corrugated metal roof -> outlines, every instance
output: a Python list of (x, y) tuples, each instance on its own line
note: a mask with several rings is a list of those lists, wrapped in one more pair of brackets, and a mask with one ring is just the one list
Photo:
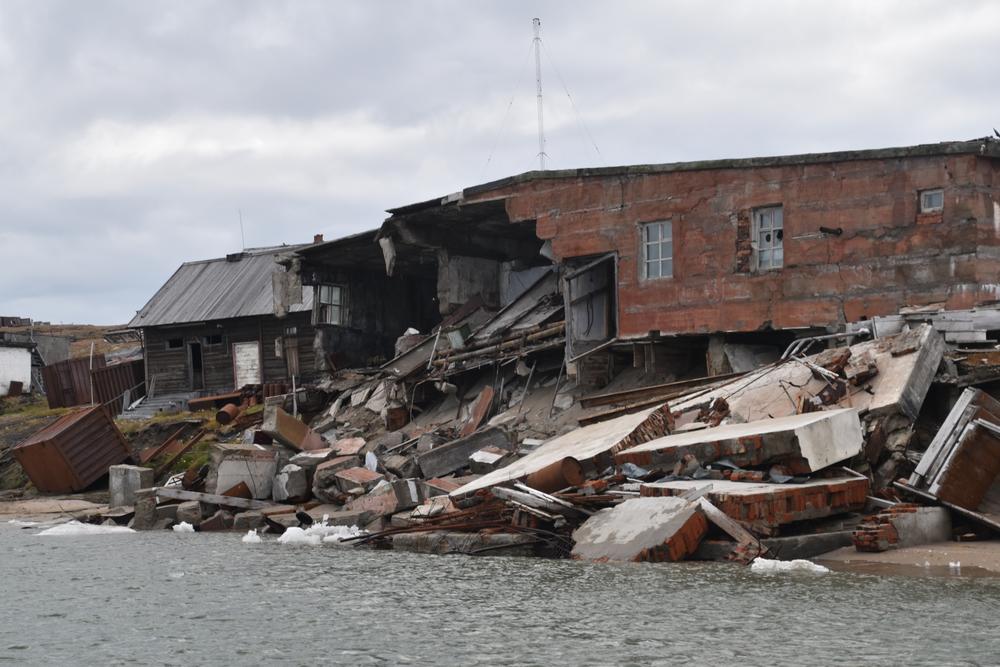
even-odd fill
[[(247, 250), (238, 262), (223, 258), (184, 263), (127, 325), (132, 328), (199, 322), (250, 316), (270, 315), (274, 313), (272, 285), (272, 274), (281, 268), (275, 260), (278, 255), (295, 251), (304, 245)], [(312, 310), (312, 288), (303, 286), (303, 303), (292, 305), (289, 309), (291, 313)]]

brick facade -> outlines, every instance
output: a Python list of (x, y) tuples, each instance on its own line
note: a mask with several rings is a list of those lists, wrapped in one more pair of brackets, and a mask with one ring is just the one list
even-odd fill
[[(566, 172), (536, 172), (465, 191), (469, 201), (507, 197), (507, 210), (512, 222), (535, 220), (538, 238), (550, 241), (557, 261), (611, 252), (617, 253), (619, 337), (642, 337), (655, 329), (666, 335), (811, 327), (837, 328), (845, 322), (895, 313), (902, 307), (944, 302), (952, 309), (997, 301), (1000, 290), (1000, 148), (992, 141), (960, 143), (844, 154)], [(781, 205), (784, 224), (784, 266), (776, 271), (753, 270), (752, 213), (758, 207)], [(641, 223), (671, 219), (673, 230), (673, 278), (646, 279), (641, 276)], [(926, 214), (919, 211), (919, 192), (937, 187), (944, 189), (944, 211)]]

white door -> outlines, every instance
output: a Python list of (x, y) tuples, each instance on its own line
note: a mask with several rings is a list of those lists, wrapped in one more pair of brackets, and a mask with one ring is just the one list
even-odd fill
[(239, 389), (249, 384), (262, 384), (261, 378), (260, 347), (258, 341), (233, 343), (233, 352), (235, 384), (235, 388)]

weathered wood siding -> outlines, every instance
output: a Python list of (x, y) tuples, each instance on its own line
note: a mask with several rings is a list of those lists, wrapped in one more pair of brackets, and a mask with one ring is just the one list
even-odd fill
[[(306, 381), (312, 377), (313, 365), (312, 338), (314, 330), (308, 313), (294, 313), (281, 320), (274, 317), (253, 317), (211, 322), (194, 326), (148, 328), (143, 330), (148, 380), (156, 376), (155, 392), (159, 394), (194, 391), (191, 385), (188, 343), (201, 342), (204, 385), (204, 390), (209, 393), (234, 390), (234, 373), (232, 351), (233, 344), (243, 342), (259, 342), (261, 346), (263, 382), (278, 382), (289, 379), (284, 358), (275, 355), (275, 340), (282, 335), (286, 327), (295, 326), (298, 332), (300, 361), (300, 370)], [(167, 340), (180, 338), (184, 342), (179, 349), (167, 349)], [(206, 338), (213, 335), (222, 335), (222, 342), (216, 345), (207, 345)]]

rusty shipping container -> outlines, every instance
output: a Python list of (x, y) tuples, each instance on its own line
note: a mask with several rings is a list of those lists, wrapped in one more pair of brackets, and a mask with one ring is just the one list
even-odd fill
[(100, 405), (107, 405), (117, 414), (121, 409), (121, 399), (126, 390), (131, 390), (129, 399), (133, 401), (145, 395), (144, 374), (144, 361), (140, 359), (101, 367), (95, 367), (91, 373), (94, 385), (95, 402)]
[(126, 441), (107, 411), (99, 407), (91, 407), (71, 412), (30, 436), (11, 451), (37, 489), (47, 493), (65, 493), (82, 491), (106, 474), (109, 466), (125, 462), (131, 457)]
[[(91, 366), (90, 359), (86, 357), (70, 359), (42, 368), (43, 379), (49, 408), (68, 407), (91, 404)], [(106, 364), (105, 354), (98, 354), (93, 357), (93, 369), (105, 368)]]

